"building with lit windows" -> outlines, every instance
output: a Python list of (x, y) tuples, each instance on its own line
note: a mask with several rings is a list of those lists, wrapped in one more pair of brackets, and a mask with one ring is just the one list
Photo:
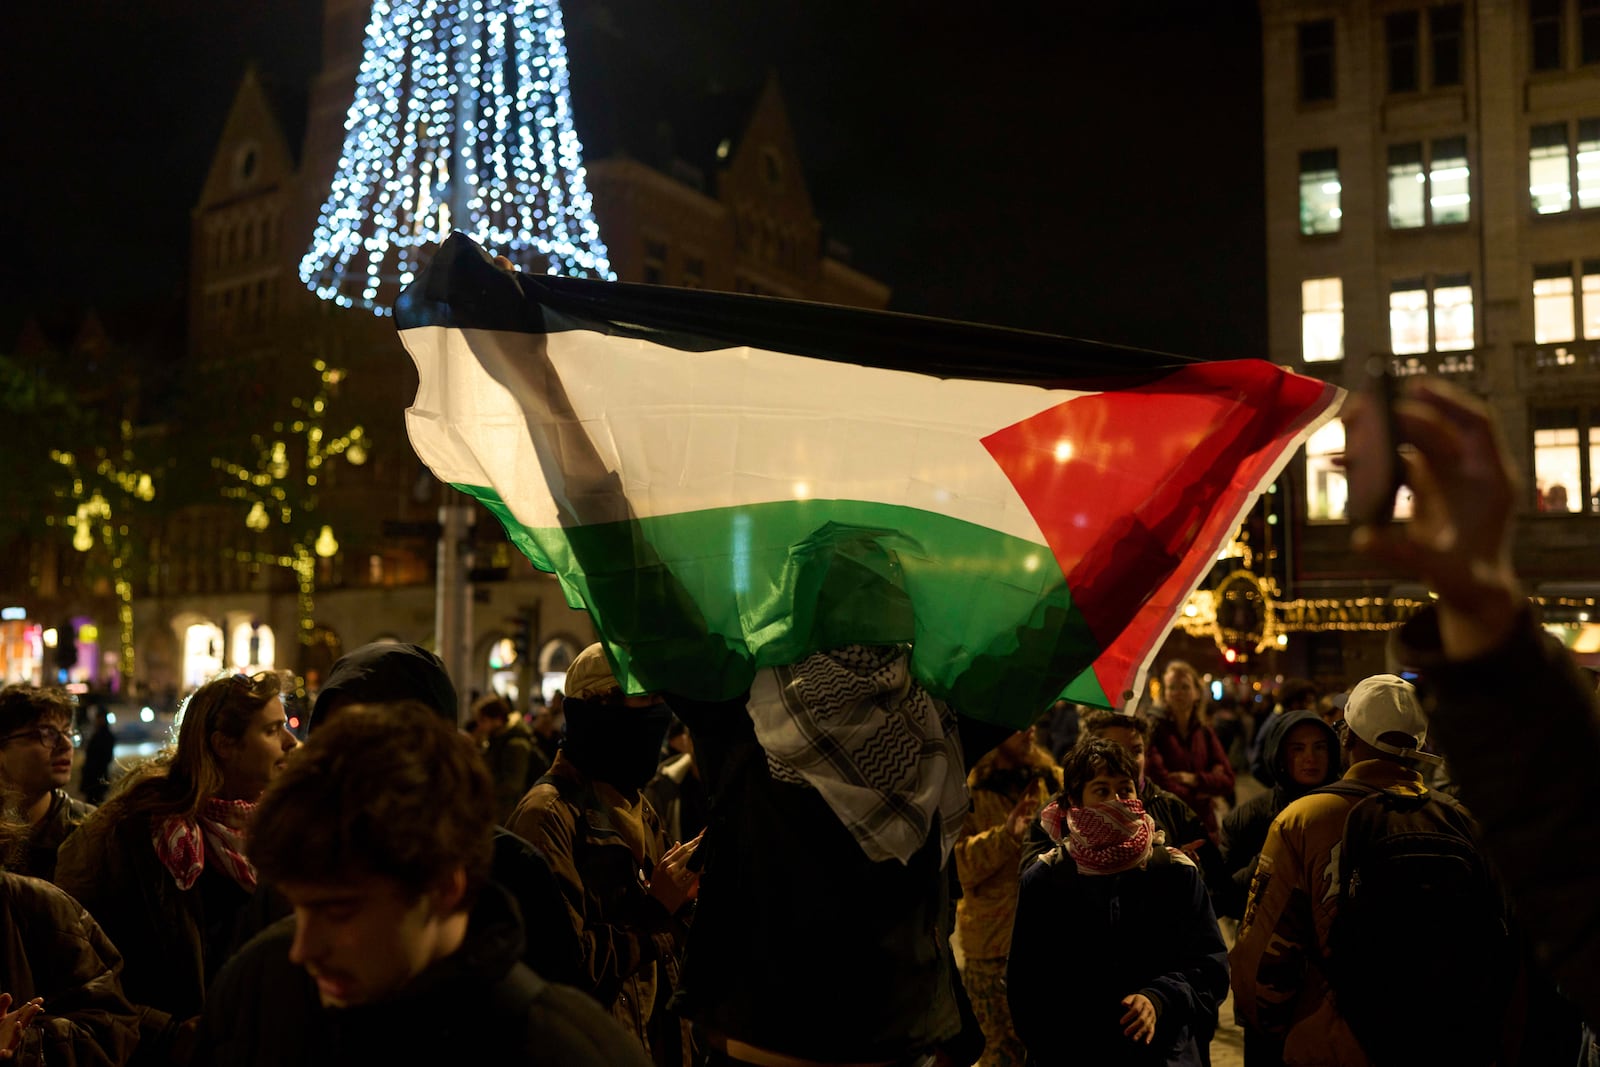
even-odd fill
[[(1483, 0), (1449, 3), (1262, 0), (1270, 351), (1274, 361), (1319, 378), (1357, 388), (1370, 359), (1385, 361), (1396, 375), (1438, 374), (1487, 399), (1500, 415), (1525, 484), (1515, 539), (1518, 569), (1580, 651), (1600, 651), (1584, 628), (1600, 594), (1600, 299), (1600, 0)], [(1382, 668), (1382, 631), (1338, 627), (1339, 616), (1375, 623), (1395, 619), (1426, 591), (1349, 553), (1342, 426), (1333, 421), (1312, 437), (1288, 479), (1287, 596), (1320, 606), (1305, 616), (1322, 629), (1290, 642), (1292, 666), (1325, 678), (1353, 679)], [(1403, 492), (1396, 514), (1405, 518), (1410, 504)]]

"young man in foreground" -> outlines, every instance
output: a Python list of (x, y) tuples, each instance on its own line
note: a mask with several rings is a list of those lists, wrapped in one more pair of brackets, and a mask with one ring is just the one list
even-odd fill
[(354, 1054), (364, 1061), (644, 1065), (643, 1052), (598, 1006), (575, 990), (546, 983), (520, 962), (523, 927), (507, 893), (488, 881), (495, 811), (492, 782), (469, 741), (427, 708), (410, 703), (351, 708), (318, 730), (260, 802), (249, 852), (262, 879), (274, 883), (295, 911), (242, 949), (216, 980), (202, 1026), (198, 1064), (258, 1065), (344, 1063)]

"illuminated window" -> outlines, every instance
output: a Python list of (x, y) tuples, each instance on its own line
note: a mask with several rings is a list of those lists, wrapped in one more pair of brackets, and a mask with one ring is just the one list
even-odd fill
[(1532, 206), (1537, 213), (1546, 214), (1567, 211), (1571, 206), (1571, 189), (1566, 123), (1558, 123), (1533, 127), (1530, 137), (1529, 166), (1529, 184)]
[(1398, 355), (1424, 353), (1429, 350), (1428, 295), (1424, 280), (1417, 279), (1393, 283), (1390, 298), (1390, 319), (1391, 351)]
[(1434, 347), (1437, 351), (1470, 351), (1475, 345), (1475, 335), (1472, 291), (1469, 277), (1464, 275), (1437, 278), (1433, 291)]
[(1391, 145), (1388, 152), (1389, 219), (1391, 228), (1400, 229), (1465, 222), (1470, 218), (1470, 173), (1464, 136), (1432, 141), (1428, 158), (1424, 157), (1422, 143)]
[(1435, 224), (1467, 222), (1470, 214), (1469, 169), (1467, 159), (1465, 138), (1458, 137), (1433, 142), (1429, 174), (1431, 221)]
[(1592, 340), (1600, 340), (1600, 260), (1588, 260), (1583, 263), (1580, 283), (1583, 327), (1584, 338)]
[(1388, 90), (1392, 93), (1415, 91), (1419, 85), (1420, 47), (1419, 13), (1415, 11), (1391, 13), (1385, 17), (1385, 26), (1388, 63)]
[(1584, 447), (1585, 428), (1580, 424), (1578, 409), (1541, 409), (1534, 413), (1534, 445), (1535, 507), (1537, 511), (1551, 513), (1570, 513), (1581, 509), (1584, 496)]
[(1348, 489), (1343, 467), (1344, 433), (1343, 423), (1335, 418), (1310, 435), (1306, 444), (1306, 486), (1307, 518), (1311, 521), (1336, 521), (1345, 519)]
[(1425, 177), (1422, 160), (1421, 144), (1390, 145), (1388, 156), (1388, 209), (1390, 226), (1395, 229), (1421, 227), (1426, 224), (1425, 205)]
[[(1578, 197), (1578, 207), (1583, 208), (1600, 207), (1600, 119), (1586, 119), (1579, 122), (1576, 161)], [(1600, 13), (1595, 17), (1600, 20)]]
[(1300, 101), (1305, 103), (1333, 100), (1335, 95), (1335, 37), (1333, 20), (1325, 19), (1300, 24), (1298, 31), (1300, 90)]
[(1570, 342), (1575, 338), (1575, 307), (1573, 282), (1569, 263), (1536, 266), (1533, 286), (1535, 331), (1535, 342), (1539, 344)]
[(1338, 158), (1336, 149), (1326, 149), (1300, 153), (1300, 175), (1299, 180), (1301, 233), (1309, 235), (1339, 232), (1341, 225), (1341, 185), (1338, 166)]
[(1342, 360), (1344, 323), (1341, 278), (1325, 278), (1302, 281), (1302, 357), (1307, 362)]

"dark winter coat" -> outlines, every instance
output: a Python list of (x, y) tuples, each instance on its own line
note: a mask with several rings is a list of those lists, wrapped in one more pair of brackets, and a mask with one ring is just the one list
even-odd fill
[(36, 1017), (13, 1061), (21, 1067), (107, 1067), (124, 1063), (138, 1042), (139, 1020), (134, 1008), (127, 1002), (117, 978), (123, 961), (113, 945), (82, 906), (52, 884), (16, 874), (0, 872), (0, 990), (11, 995), (15, 1007), (37, 996), (44, 999), (44, 1012)]
[[(1228, 990), (1227, 952), (1198, 869), (1157, 850), (1145, 867), (1112, 875), (1080, 875), (1064, 847), (1057, 847), (1023, 872), (1007, 974), (1008, 997), (1015, 1031), (1029, 1050), (1029, 1063), (1041, 1066), (1090, 1064), (1199, 1066), (1202, 1062), (1199, 1046)], [(1137, 1045), (1123, 1035), (1121, 999), (1136, 992), (1148, 996), (1158, 1013), (1156, 1033), (1150, 1045)]]
[(71, 797), (61, 788), (52, 791), (51, 805), (42, 821), (32, 828), (21, 848), (17, 863), (6, 863), (7, 870), (54, 882), (59, 848), (62, 844), (88, 817), (95, 810), (93, 806)]
[(165, 1047), (174, 1039), (176, 1026), (203, 1010), (208, 983), (220, 969), (236, 940), (250, 896), (225, 875), (208, 867), (194, 887), (182, 891), (156, 854), (148, 816), (135, 815), (117, 819), (112, 807), (102, 807), (62, 844), (57, 870), (57, 884), (83, 904), (123, 955), (122, 984), (129, 1000), (140, 1010), (143, 1052)]
[(1324, 729), (1328, 744), (1328, 770), (1322, 785), (1337, 780), (1340, 775), (1339, 741), (1333, 729), (1313, 710), (1293, 710), (1274, 716), (1263, 728), (1263, 757), (1275, 783), (1272, 788), (1231, 810), (1221, 823), (1220, 842), (1226, 881), (1215, 883), (1213, 900), (1220, 915), (1242, 918), (1257, 860), (1273, 820), (1289, 803), (1315, 788), (1295, 786), (1282, 762), (1282, 742), (1292, 728), (1306, 722), (1316, 723)]
[(696, 759), (711, 796), (709, 826), (693, 861), (704, 866), (696, 913), (686, 948), (679, 991), (673, 1002), (688, 1019), (759, 1048), (826, 1062), (869, 1062), (899, 1059), (951, 1040), (961, 1032), (954, 964), (948, 941), (950, 873), (942, 869), (938, 827), (908, 863), (872, 861), (815, 790), (772, 780), (742, 697), (723, 702), (700, 702), (672, 696), (667, 699), (693, 735)]
[(1429, 739), (1446, 757), (1463, 799), (1480, 823), (1485, 848), (1495, 864), (1525, 930), (1534, 939), (1544, 967), (1586, 1015), (1592, 1027), (1600, 1028), (1600, 721), (1592, 683), (1564, 649), (1541, 633), (1529, 611), (1502, 646), (1466, 662), (1446, 662), (1439, 641), (1437, 616), (1430, 607), (1414, 617), (1400, 631), (1404, 660), (1428, 680)]
[(573, 989), (545, 982), (519, 962), (523, 932), (507, 893), (487, 885), (473, 908), (465, 942), (455, 953), (432, 964), (390, 1000), (342, 1009), (322, 1007), (313, 978), (288, 958), (295, 930), (292, 916), (246, 944), (218, 977), (202, 1023), (194, 1067), (341, 1067), (348, 1064), (524, 1064), (542, 1067), (649, 1067), (642, 1048), (586, 996)]

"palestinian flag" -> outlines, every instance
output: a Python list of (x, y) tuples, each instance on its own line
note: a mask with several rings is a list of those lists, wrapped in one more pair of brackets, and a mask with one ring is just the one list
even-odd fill
[(962, 714), (1023, 727), (1057, 696), (1112, 707), (1145, 670), (1186, 596), (1199, 584), (1252, 502), (1308, 434), (1329, 417), (1341, 391), (1258, 360), (1206, 362), (1037, 334), (788, 301), (505, 272), (458, 233), (396, 302), (396, 322), (421, 378), (407, 424), (414, 449), (436, 475), (487, 505), (535, 565), (556, 575), (571, 605), (588, 611), (629, 688), (720, 700), (745, 690), (757, 670), (848, 643), (911, 642), (915, 676)]

